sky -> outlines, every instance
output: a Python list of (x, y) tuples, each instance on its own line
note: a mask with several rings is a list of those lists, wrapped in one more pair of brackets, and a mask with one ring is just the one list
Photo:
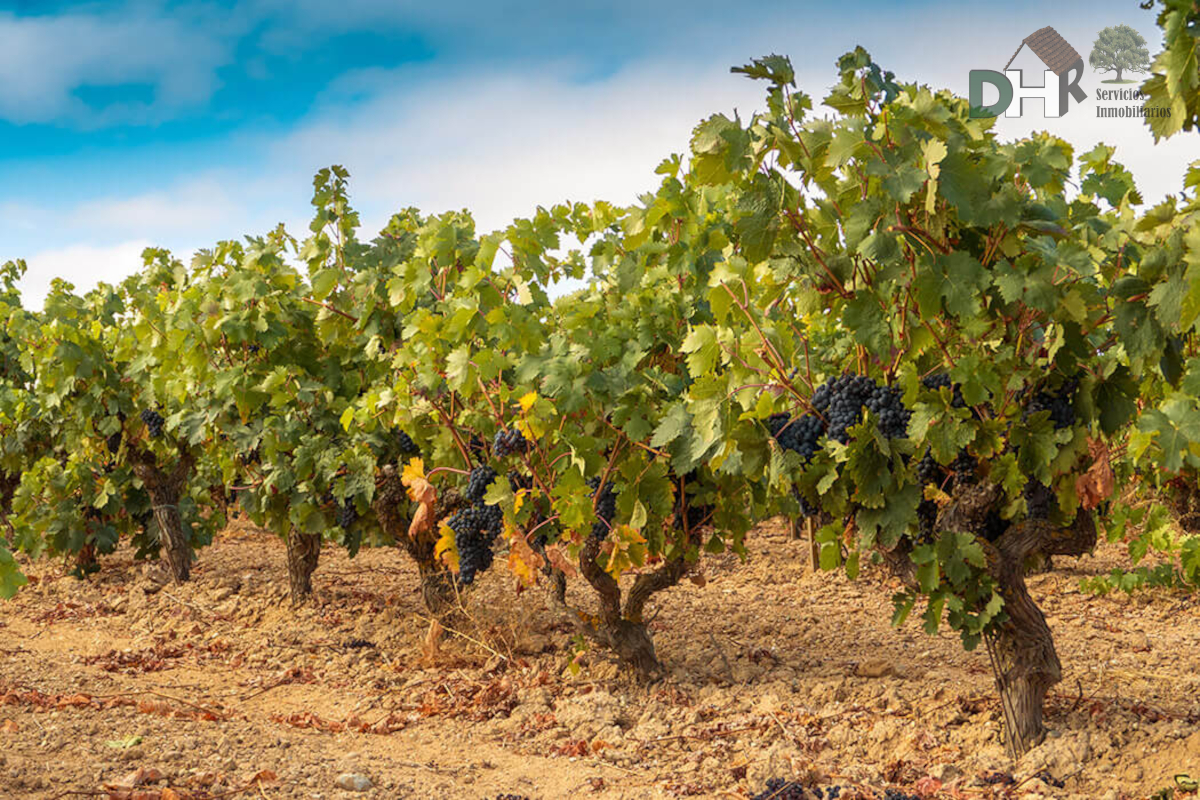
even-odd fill
[[(1162, 36), (1135, 0), (988, 3), (763, 1), (755, 3), (666, 0), (484, 3), (395, 0), (129, 0), (125, 2), (0, 1), (0, 261), (24, 257), (30, 266), (23, 287), (27, 306), (38, 308), (53, 277), (65, 278), (84, 291), (100, 280), (116, 281), (139, 268), (142, 248), (167, 246), (183, 258), (217, 241), (265, 232), (283, 221), (297, 236), (306, 233), (313, 173), (338, 163), (350, 169), (352, 199), (367, 228), (379, 229), (394, 211), (413, 205), (431, 213), (469, 207), (483, 231), (497, 228), (537, 207), (565, 200), (629, 203), (658, 184), (653, 168), (668, 154), (685, 151), (693, 125), (715, 112), (748, 116), (761, 106), (762, 86), (728, 70), (769, 52), (791, 56), (801, 88), (819, 100), (836, 78), (836, 56), (860, 44), (899, 79), (967, 93), (969, 69), (1002, 69), (1027, 34), (1050, 24), (1086, 58), (1101, 27), (1126, 23), (1141, 32), (1154, 55)], [(1157, 146), (1138, 120), (1097, 119), (1094, 92), (1107, 77), (1088, 68), (1081, 82), (1089, 99), (1061, 118), (1045, 118), (1040, 103), (1027, 104), (1024, 116), (997, 122), (1005, 138), (1047, 129), (1085, 150), (1100, 141), (1117, 146), (1117, 159), (1131, 168), (1149, 203), (1180, 190), (1184, 165), (1200, 156), (1200, 136), (1185, 133)], [(1044, 66), (1026, 47), (1011, 67), (1026, 70), (1026, 84), (1040, 84)]]

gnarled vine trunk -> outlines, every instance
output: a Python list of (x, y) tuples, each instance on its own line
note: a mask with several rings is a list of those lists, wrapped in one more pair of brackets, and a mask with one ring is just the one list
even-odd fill
[(458, 596), (454, 574), (436, 559), (435, 552), (439, 535), (436, 522), (465, 504), (465, 500), (454, 490), (440, 493), (434, 511), (434, 524), (427, 530), (411, 537), (409, 530), (412, 519), (407, 512), (409, 501), (398, 471), (389, 464), (383, 470), (373, 505), (374, 510), (382, 528), (398, 545), (404, 548), (418, 566), (422, 601), (429, 612), (440, 617), (458, 607)]
[[(1070, 526), (1058, 529), (1043, 520), (1028, 520), (1013, 525), (993, 543), (983, 542), (988, 568), (1004, 601), (1005, 621), (984, 637), (1005, 716), (1006, 743), (1014, 759), (1042, 741), (1045, 735), (1043, 715), (1045, 695), (1061, 678), (1061, 666), (1046, 619), (1028, 591), (1024, 578), (1030, 554), (1079, 556), (1089, 551), (1096, 543), (1096, 528), (1090, 511), (1080, 510)], [(999, 497), (999, 488), (989, 484), (968, 487), (939, 513), (938, 530), (980, 531), (983, 518)], [(910, 545), (906, 543), (884, 554), (885, 562), (906, 584), (915, 585), (915, 567), (909, 557)]]
[(319, 534), (305, 534), (292, 530), (287, 538), (287, 564), (289, 579), (290, 596), (293, 605), (300, 605), (308, 601), (312, 595), (312, 586), (311, 577), (318, 565), (322, 539)]
[(663, 670), (643, 617), (645, 606), (653, 595), (677, 584), (687, 572), (687, 565), (682, 556), (667, 561), (654, 571), (638, 575), (622, 603), (621, 590), (616, 580), (597, 563), (602, 541), (591, 537), (579, 556), (581, 572), (598, 596), (601, 611), (596, 621), (565, 605), (565, 579), (551, 581), (551, 598), (577, 630), (593, 642), (614, 652), (619, 660), (631, 668), (640, 679), (649, 680), (661, 674)]
[(134, 449), (132, 453), (134, 472), (142, 482), (151, 500), (153, 513), (162, 537), (160, 543), (163, 548), (167, 565), (175, 582), (183, 582), (189, 580), (191, 559), (190, 532), (185, 529), (178, 505), (194, 463), (194, 458), (190, 452), (182, 452), (173, 469), (168, 472), (160, 468), (154, 455), (146, 450)]

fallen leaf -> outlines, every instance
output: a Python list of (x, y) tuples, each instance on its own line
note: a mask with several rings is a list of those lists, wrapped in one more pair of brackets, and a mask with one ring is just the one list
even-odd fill
[(433, 619), (424, 640), (422, 647), (423, 654), (427, 661), (431, 662), (435, 660), (439, 652), (440, 639), (443, 633), (443, 627), (437, 619)]
[(139, 767), (138, 769), (126, 776), (120, 783), (123, 786), (135, 787), (153, 783), (164, 778), (164, 775), (158, 770), (154, 768)]
[(114, 749), (127, 749), (142, 743), (144, 738), (139, 735), (132, 735), (122, 740), (110, 740), (106, 742), (107, 746)]
[(0, 726), (0, 732), (7, 733), (17, 733), (20, 729), (19, 725), (14, 720), (6, 719)]

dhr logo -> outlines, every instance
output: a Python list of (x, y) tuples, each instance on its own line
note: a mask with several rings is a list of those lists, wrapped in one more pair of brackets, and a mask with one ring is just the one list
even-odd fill
[[(1027, 36), (1007, 64), (1003, 73), (992, 70), (971, 70), (969, 74), (969, 86), (970, 116), (976, 118), (1000, 116), (1015, 117), (1022, 116), (1024, 99), (1041, 98), (1045, 100), (1045, 116), (1060, 117), (1067, 113), (1071, 96), (1080, 103), (1088, 97), (1079, 84), (1085, 64), (1080, 54), (1051, 27), (1047, 26)], [(1024, 86), (1022, 79), (1022, 70), (1009, 70), (1008, 67), (1026, 44), (1042, 61), (1046, 67), (1043, 86)], [(985, 107), (983, 97), (985, 83), (994, 86), (999, 92), (998, 101)]]

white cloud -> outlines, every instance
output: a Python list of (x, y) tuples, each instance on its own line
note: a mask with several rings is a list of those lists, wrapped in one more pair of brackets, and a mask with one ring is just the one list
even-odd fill
[(210, 177), (200, 177), (171, 188), (130, 197), (105, 197), (83, 203), (69, 214), (68, 224), (84, 230), (126, 236), (152, 234), (160, 240), (185, 236), (190, 238), (224, 229), (231, 230), (245, 221), (244, 197), (235, 199), (218, 180)]
[[(430, 212), (469, 207), (482, 228), (498, 227), (541, 206), (564, 200), (632, 202), (638, 193), (654, 189), (660, 179), (652, 170), (666, 155), (685, 150), (694, 124), (708, 115), (740, 106), (744, 118), (756, 107), (762, 88), (729, 75), (725, 68), (689, 72), (682, 86), (674, 64), (640, 64), (601, 82), (580, 85), (553, 78), (555, 72), (476, 76), (431, 81), (415, 89), (385, 89), (359, 107), (330, 109), (273, 147), (275, 169), (299, 177), (331, 163), (342, 163), (350, 169), (353, 200), (381, 222), (389, 212), (412, 204)], [(373, 75), (375, 84), (387, 84), (385, 75)]]
[(152, 243), (146, 240), (133, 240), (110, 246), (97, 246), (78, 244), (38, 252), (27, 258), (28, 270), (21, 284), (25, 308), (37, 309), (41, 307), (55, 277), (68, 281), (82, 294), (101, 282), (116, 283), (141, 268), (141, 252)]
[[(206, 102), (217, 85), (215, 69), (229, 57), (224, 46), (199, 27), (154, 14), (139, 11), (124, 13), (69, 13), (52, 16), (20, 17), (0, 12), (0, 117), (18, 123), (71, 123), (93, 126), (122, 122), (145, 123), (160, 121), (180, 108)], [(92, 109), (74, 93), (82, 86), (116, 87), (129, 84), (148, 84), (154, 88), (154, 100), (120, 103)]]

